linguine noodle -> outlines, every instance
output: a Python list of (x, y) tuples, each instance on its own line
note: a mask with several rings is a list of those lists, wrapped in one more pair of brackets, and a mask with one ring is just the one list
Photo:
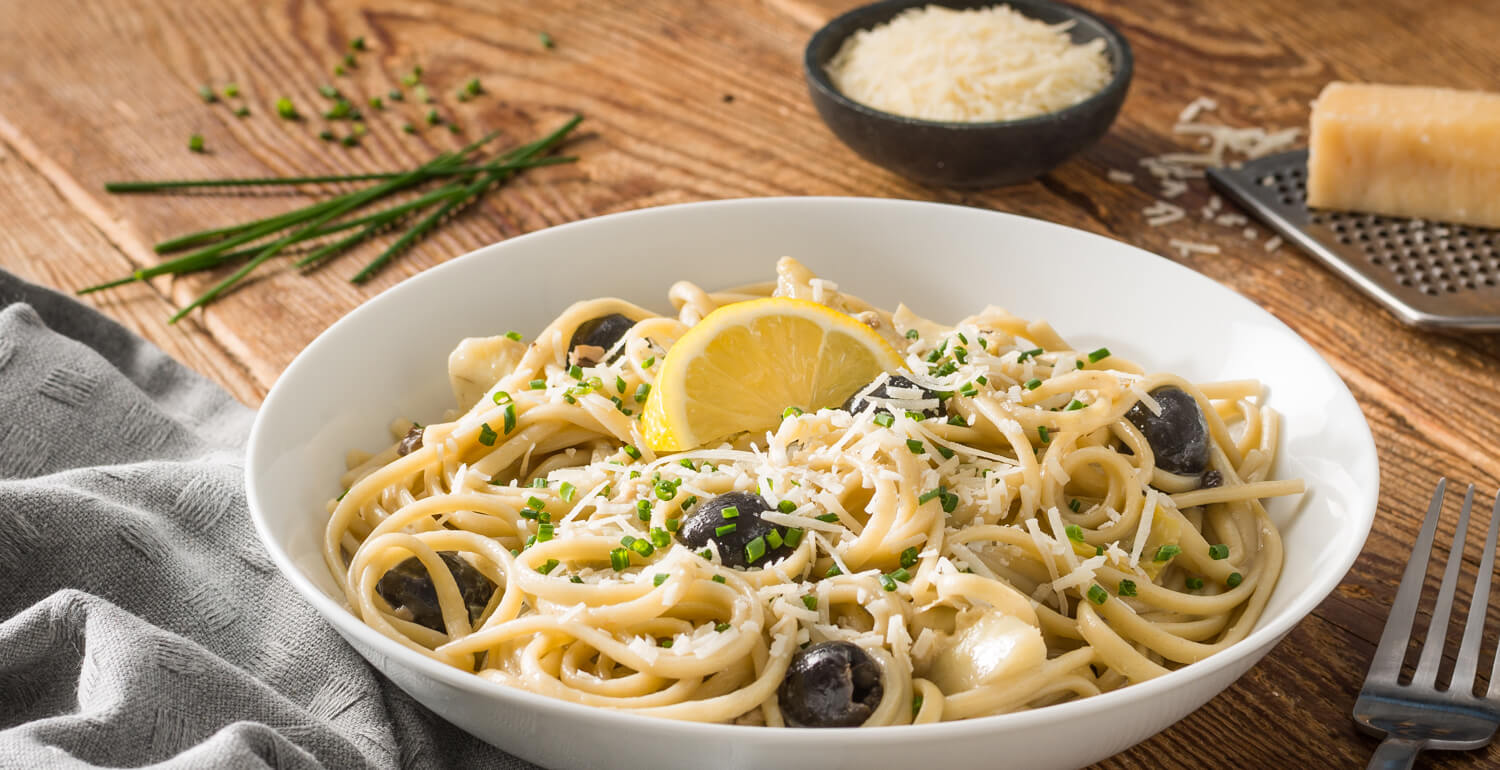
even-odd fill
[[(528, 345), (513, 335), (463, 341), (449, 362), (461, 410), (373, 456), (351, 453), (345, 494), (331, 503), (323, 554), (354, 612), (375, 630), (424, 655), (500, 683), (579, 703), (675, 719), (782, 726), (788, 721), (777, 693), (800, 648), (834, 640), (856, 644), (880, 669), (879, 695), (864, 726), (962, 719), (1027, 709), (1115, 689), (1208, 657), (1245, 637), (1261, 614), (1282, 567), (1282, 544), (1261, 499), (1302, 492), (1302, 482), (1271, 479), (1279, 423), (1255, 381), (1200, 383), (1146, 370), (1105, 350), (1076, 351), (1049, 326), (990, 307), (950, 327), (870, 306), (784, 258), (776, 282), (720, 293), (679, 282), (668, 292), (677, 316), (663, 317), (619, 299), (587, 300), (568, 308)], [(790, 412), (773, 431), (659, 457), (646, 446), (639, 418), (660, 363), (683, 332), (721, 305), (768, 295), (809, 299), (866, 322), (905, 356), (910, 388), (885, 379), (884, 398), (864, 390), (869, 409)], [(759, 493), (786, 557), (740, 569), (727, 566), (714, 546), (696, 551), (677, 540), (683, 522), (715, 497), (734, 491)], [(1197, 476), (1165, 471), (1137, 421), (1161, 412), (1164, 387), (1190, 395), (1207, 430), (1207, 472)], [(584, 322), (613, 312), (636, 322), (590, 366), (568, 351), (570, 336)], [(427, 624), (385, 595), (383, 577), (413, 568), (435, 603)], [(411, 422), (396, 421), (393, 434), (408, 436)]]

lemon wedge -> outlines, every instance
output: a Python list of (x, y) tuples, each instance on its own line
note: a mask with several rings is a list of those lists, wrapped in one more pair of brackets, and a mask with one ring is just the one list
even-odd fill
[(715, 309), (674, 343), (664, 359), (642, 417), (646, 442), (656, 451), (679, 451), (697, 447), (745, 431), (764, 431), (778, 424), (788, 406), (808, 411), (839, 405), (881, 373), (905, 368), (901, 355), (873, 330), (852, 317), (811, 301), (791, 298), (766, 298), (735, 303)]

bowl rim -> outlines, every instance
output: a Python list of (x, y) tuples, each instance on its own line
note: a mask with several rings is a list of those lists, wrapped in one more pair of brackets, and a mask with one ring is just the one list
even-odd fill
[[(396, 283), (358, 306), (320, 333), (283, 371), (257, 412), (246, 446), (245, 462), (247, 506), (257, 535), (279, 571), (321, 616), (344, 636), (422, 676), (454, 688), (503, 703), (513, 700), (540, 715), (615, 722), (620, 729), (662, 727), (728, 739), (773, 733), (776, 740), (796, 745), (817, 745), (828, 740), (824, 735), (845, 736), (857, 728), (861, 740), (885, 744), (916, 738), (939, 740), (997, 728), (1022, 729), (1060, 719), (1074, 720), (1101, 715), (1120, 706), (1161, 696), (1249, 659), (1252, 664), (1308, 616), (1339, 585), (1362, 551), (1377, 514), (1379, 475), (1378, 454), (1368, 421), (1345, 383), (1317, 350), (1286, 324), (1239, 293), (1183, 265), (1116, 239), (1033, 217), (938, 202), (859, 197), (782, 196), (742, 198), (674, 204), (609, 214), (551, 227), (484, 246)], [(484, 258), (515, 242), (546, 237), (562, 228), (598, 228), (626, 218), (672, 217), (679, 210), (758, 206), (937, 207), (990, 217), (1024, 220), (1028, 226), (1055, 229), (1112, 243), (1158, 261), (1162, 269), (1212, 284), (1228, 293), (1224, 300), (1246, 304), (1263, 315), (1264, 322), (1287, 334), (1311, 352), (1327, 377), (1339, 386), (1358, 415), (1360, 447), (1368, 450), (1366, 461), (1352, 470), (1374, 481), (1374, 488), (1361, 490), (1361, 505), (1350, 507), (1351, 523), (1358, 525), (1358, 532), (1348, 532), (1341, 565), (1320, 573), (1321, 579), (1302, 587), (1282, 614), (1219, 652), (1158, 677), (1090, 697), (1024, 711), (932, 724), (847, 728), (785, 728), (769, 731), (760, 726), (678, 721), (576, 703), (493, 682), (439, 662), (406, 647), (371, 628), (302, 573), (280, 542), (272, 537), (259, 490), (267, 416), (297, 397), (282, 387), (292, 373), (325, 349), (337, 350), (336, 332), (376, 307), (414, 281), (435, 281), (471, 257)], [(390, 680), (380, 666), (370, 665)]]
[[(882, 0), (847, 10), (815, 31), (804, 50), (803, 63), (807, 82), (824, 97), (869, 119), (898, 123), (910, 127), (921, 127), (960, 131), (978, 131), (1038, 127), (1095, 112), (1110, 100), (1123, 95), (1133, 76), (1133, 53), (1128, 41), (1116, 27), (1092, 12), (1058, 0), (996, 0), (980, 7), (1008, 6), (1024, 15), (1027, 8), (1053, 7), (1075, 18), (1088, 20), (1103, 30), (1108, 49), (1117, 55), (1119, 64), (1108, 83), (1098, 91), (1078, 103), (1059, 110), (1029, 117), (1002, 121), (938, 121), (894, 114), (859, 102), (843, 94), (830, 80), (823, 62), (817, 61), (816, 52), (833, 35), (835, 26), (853, 17), (876, 9), (895, 8), (903, 9), (938, 4), (944, 0)], [(856, 32), (870, 28), (862, 25), (851, 30), (840, 38), (839, 44)]]

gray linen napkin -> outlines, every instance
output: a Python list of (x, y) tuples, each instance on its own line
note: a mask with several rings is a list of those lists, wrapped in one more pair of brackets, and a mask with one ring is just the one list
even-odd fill
[(68, 298), (0, 272), (0, 767), (317, 767), (531, 767), (443, 722), (372, 670), (279, 576), (257, 540), (247, 514), (243, 485), (243, 446), (254, 414), (220, 389), (100, 314)]

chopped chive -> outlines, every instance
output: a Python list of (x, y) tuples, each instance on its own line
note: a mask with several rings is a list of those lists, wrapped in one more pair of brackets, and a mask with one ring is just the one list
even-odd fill
[(692, 506), (697, 503), (698, 499), (696, 496), (690, 496), (680, 504), (680, 510), (686, 511)]
[(351, 134), (346, 136), (341, 139), (341, 145), (348, 147), (353, 147), (359, 145), (359, 138), (355, 135)]
[(833, 523), (839, 520), (837, 514), (829, 512), (815, 517), (818, 520), (827, 523)]
[(670, 546), (671, 542), (671, 536), (665, 529), (659, 528), (652, 528), (649, 534), (650, 541), (656, 548), (666, 548)]
[(235, 83), (230, 82), (223, 87), (222, 92), (226, 98), (234, 98), (239, 96), (240, 92), (239, 86)]
[(919, 504), (924, 504), (932, 500), (937, 498), (943, 494), (945, 490), (940, 486), (924, 493), (919, 496), (918, 499)]
[(621, 394), (625, 393), (627, 385), (623, 377), (617, 376), (615, 383), (617, 392)]
[(203, 135), (195, 133), (191, 135), (188, 144), (190, 151), (198, 153), (203, 153), (205, 150), (205, 145)]
[(1024, 387), (1029, 390), (1034, 390), (1038, 388), (1042, 385), (1042, 379), (1034, 378), (1024, 383)]
[(1222, 560), (1227, 558), (1229, 554), (1229, 547), (1225, 544), (1216, 544), (1210, 546), (1208, 552), (1211, 559), (1216, 560)]
[(1084, 362), (1081, 360), (1075, 360), (1075, 368), (1080, 370), (1084, 368)]
[(928, 363), (935, 363), (942, 359), (942, 352), (941, 348), (931, 350), (925, 359)]
[(560, 484), (559, 493), (564, 502), (572, 502), (576, 492), (576, 487), (570, 483), (565, 481)]
[(367, 133), (367, 128), (365, 124), (361, 122), (356, 122), (352, 124), (351, 129), (353, 135), (361, 137)]
[(537, 520), (540, 516), (540, 512), (530, 508), (523, 508), (519, 511), (519, 515), (523, 518), (531, 520)]
[(922, 442), (916, 439), (907, 439), (905, 443), (910, 452), (914, 454), (921, 454), (925, 453), (925, 448)]
[(726, 622), (720, 622), (715, 625), (715, 631), (721, 633), (729, 629), (730, 628), (730, 624)]
[(643, 557), (650, 557), (655, 551), (655, 546), (648, 539), (635, 539), (628, 547), (633, 551)]
[(332, 68), (332, 73), (336, 76), (340, 77), (346, 75), (347, 71), (342, 64), (337, 64)]
[(560, 563), (559, 559), (552, 558), (547, 560), (544, 564), (537, 568), (537, 572), (546, 575), (555, 569)]
[(549, 33), (543, 31), (539, 33), (539, 43), (546, 49), (553, 49), (555, 46), (555, 41)]
[(1117, 589), (1118, 595), (1122, 596), (1133, 597), (1137, 595), (1137, 588), (1135, 582), (1129, 579), (1123, 579), (1119, 581)]
[(669, 575), (667, 574), (656, 574), (653, 579), (653, 585), (658, 587), (662, 585), (668, 579)]
[(532, 488), (548, 488), (548, 480), (545, 478), (539, 477), (534, 479), (531, 485)]
[(635, 390), (633, 398), (638, 403), (644, 403), (648, 398), (651, 388), (650, 384), (642, 383)]
[(1033, 358), (1039, 356), (1045, 352), (1041, 347), (1021, 352), (1017, 359), (1018, 364), (1025, 361), (1029, 358)]
[(816, 610), (818, 605), (817, 597), (810, 594), (802, 596), (802, 601), (808, 610)]
[(1084, 403), (1074, 398), (1064, 409), (1063, 411), (1073, 411), (1081, 409), (1085, 407)]
[(366, 50), (366, 46), (364, 38), (361, 35), (351, 40), (349, 44), (351, 50), (358, 51), (362, 51)]
[(1168, 561), (1180, 553), (1181, 549), (1178, 545), (1172, 544), (1168, 544), (1159, 547), (1156, 552), (1153, 561), (1158, 563)]
[(1041, 441), (1044, 445), (1050, 443), (1051, 438), (1049, 430), (1044, 424), (1043, 426), (1038, 426), (1038, 434)]
[(914, 719), (919, 713), (924, 702), (924, 696), (917, 694), (912, 698), (912, 715)]
[(915, 546), (911, 546), (900, 553), (900, 565), (904, 568), (909, 568), (915, 565), (919, 559), (919, 551)]
[(824, 574), (824, 579), (835, 577), (843, 573), (836, 564), (831, 566)]
[(551, 540), (554, 535), (554, 525), (550, 523), (542, 523), (538, 525), (538, 530), (536, 537), (538, 542), (545, 542)]
[(665, 522), (665, 527), (668, 532), (676, 532), (680, 527), (680, 519), (676, 518), (668, 518)]
[(944, 459), (951, 459), (955, 454), (954, 450), (953, 450), (941, 445), (936, 445), (935, 448), (938, 454)]
[(957, 506), (959, 499), (956, 494), (948, 493), (945, 489), (945, 493), (941, 497), (941, 507), (945, 513), (953, 513)]
[(958, 363), (962, 364), (966, 363), (967, 352), (966, 348), (957, 346), (952, 350), (952, 354)]
[(340, 93), (338, 89), (331, 85), (326, 84), (318, 86), (319, 93), (326, 98), (333, 99), (337, 99), (340, 97)]
[(573, 364), (568, 371), (569, 376), (578, 381), (583, 381), (583, 371), (581, 365)]
[(384, 103), (383, 98), (377, 95), (369, 97), (368, 104), (372, 109), (379, 110), (384, 110)]
[(441, 123), (441, 118), (437, 110), (435, 109), (429, 109), (426, 114), (425, 119), (428, 125), (436, 125)]
[(911, 340), (917, 340), (920, 336), (918, 331), (915, 329), (910, 329), (905, 332), (906, 339)]
[(1099, 585), (1095, 584), (1090, 586), (1087, 592), (1088, 599), (1097, 605), (1102, 605), (1109, 599), (1109, 593)]
[(1069, 508), (1074, 512), (1080, 512), (1082, 507), (1082, 503), (1079, 499), (1075, 498), (1069, 501)]
[(515, 403), (507, 403), (504, 412), (504, 423), (503, 428), (506, 435), (513, 431), (516, 426), (517, 420)]
[(1106, 347), (1102, 347), (1091, 352), (1087, 356), (1089, 363), (1096, 363), (1101, 360), (1110, 356), (1111, 354), (1110, 350)]
[(795, 511), (798, 506), (796, 503), (790, 500), (781, 500), (777, 505), (777, 510), (782, 513), (791, 513)]
[(964, 418), (958, 415), (952, 415), (947, 419), (947, 424), (950, 425), (960, 427), (968, 427), (967, 423)]
[(894, 422), (894, 417), (888, 412), (881, 412), (874, 417), (875, 424), (888, 428), (892, 426)]
[(1066, 534), (1069, 539), (1075, 542), (1081, 543), (1085, 542), (1085, 536), (1080, 525), (1067, 525), (1065, 529)]
[(905, 410), (903, 413), (906, 418), (918, 422), (922, 421), (927, 418), (923, 413), (909, 410)]
[(721, 537), (732, 533), (737, 530), (737, 523), (731, 522), (719, 526), (715, 528), (715, 534)]
[(633, 445), (628, 444), (623, 447), (624, 452), (633, 459), (639, 460), (641, 457), (641, 451)]
[(319, 132), (318, 137), (326, 142), (333, 142), (338, 140), (336, 136), (331, 130), (324, 129)]
[(651, 517), (651, 505), (649, 501), (645, 500), (638, 500), (636, 506), (638, 519), (642, 521), (649, 521)]
[(722, 584), (725, 584), (727, 581), (723, 575), (715, 574), (717, 575), (713, 575), (711, 579), (715, 582)]
[(883, 574), (879, 576), (879, 581), (883, 589), (888, 592), (894, 592), (897, 587), (896, 581), (889, 575)]
[(1185, 587), (1190, 590), (1197, 590), (1203, 588), (1204, 582), (1201, 578), (1194, 576), (1189, 576), (1185, 578)]
[(770, 549), (775, 549), (780, 547), (785, 542), (779, 530), (773, 529), (765, 537), (766, 542)]
[(726, 506), (721, 511), (721, 518), (728, 519), (733, 519), (739, 517), (739, 512), (736, 506)]
[(402, 131), (408, 134), (415, 134), (417, 130), (413, 124), (409, 123), (404, 123), (402, 127)]
[(219, 100), (213, 89), (207, 85), (199, 86), (198, 92), (200, 96), (205, 103), (213, 103)]
[(581, 584), (585, 581), (579, 576), (575, 575), (570, 577), (570, 582), (577, 584)]
[(345, 66), (351, 69), (357, 68), (357, 61), (353, 54), (347, 54), (343, 57), (342, 61)]
[(404, 93), (399, 89), (392, 89), (387, 93), (387, 98), (393, 101), (404, 101)]
[(624, 548), (615, 548), (610, 553), (611, 565), (615, 571), (622, 571), (630, 566), (630, 552)]
[(237, 117), (241, 117), (241, 118), (249, 116), (251, 112), (249, 106), (241, 105), (234, 109), (233, 114)]
[(1226, 585), (1230, 588), (1234, 588), (1240, 585), (1244, 579), (1240, 572), (1233, 572), (1226, 579)]
[(803, 410), (795, 406), (789, 406), (783, 411), (782, 416), (783, 419), (804, 415)]
[(471, 96), (477, 96), (483, 92), (482, 84), (478, 78), (472, 78), (465, 84), (464, 91)]
[(766, 552), (766, 542), (764, 538), (758, 536), (750, 541), (745, 547), (746, 559), (748, 563), (754, 563), (764, 556)]
[(800, 544), (805, 531), (800, 528), (790, 528), (786, 530), (783, 540), (786, 547), (795, 548)]
[(546, 502), (534, 496), (530, 496), (526, 501), (527, 505), (538, 510), (545, 509)]
[(288, 120), (298, 120), (300, 116), (293, 103), (290, 98), (282, 97), (275, 104), (276, 111), (281, 118)]
[(648, 369), (654, 365), (656, 358), (653, 356), (646, 358), (642, 363), (642, 369)]
[(494, 446), (498, 435), (487, 423), (483, 423), (478, 438), (480, 443), (486, 446)]
[(1105, 549), (1103, 545), (1095, 545), (1095, 552), (1096, 556), (1105, 556)]
[(547, 385), (546, 381), (543, 379), (535, 379), (529, 382), (529, 389), (538, 390), (546, 389)]
[(893, 578), (901, 582), (909, 582), (912, 576), (906, 568), (902, 567), (895, 570), (888, 574)]
[(684, 459), (679, 460), (679, 465), (685, 468), (696, 471), (697, 469), (692, 460), (684, 458)]

